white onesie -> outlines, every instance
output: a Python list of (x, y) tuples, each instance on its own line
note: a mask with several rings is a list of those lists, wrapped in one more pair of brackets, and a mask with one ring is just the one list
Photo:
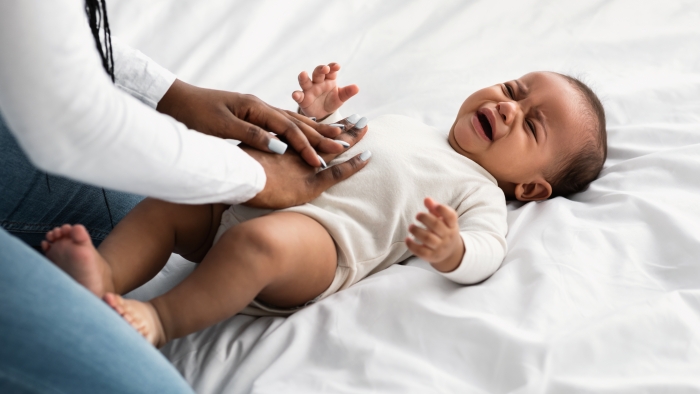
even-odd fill
[[(389, 115), (370, 122), (368, 132), (361, 141), (328, 165), (344, 161), (366, 150), (371, 150), (372, 156), (366, 167), (348, 179), (332, 187), (310, 203), (284, 210), (304, 214), (314, 219), (326, 228), (336, 244), (338, 263), (334, 280), (328, 289), (316, 299), (321, 299), (411, 256), (404, 241), (409, 234), (408, 228), (419, 211), (426, 211), (423, 201), (426, 196), (457, 210), (460, 233), (464, 241), (466, 252), (460, 266), (452, 272), (441, 274), (458, 283), (470, 284), (482, 281), (495, 272), (506, 254), (505, 236), (507, 231), (505, 198), (494, 177), (473, 161), (455, 152), (449, 144), (445, 133), (405, 116)], [(229, 228), (244, 221), (266, 214), (271, 211), (233, 205), (224, 213), (215, 241)], [(290, 314), (291, 310), (277, 309), (254, 301), (242, 313), (260, 315)]]

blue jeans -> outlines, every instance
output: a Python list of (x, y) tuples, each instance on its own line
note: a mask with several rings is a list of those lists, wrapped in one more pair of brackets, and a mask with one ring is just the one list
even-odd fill
[(0, 393), (193, 393), (186, 382), (164, 357), (116, 313), (100, 300), (38, 253), (0, 228)]
[(0, 114), (0, 226), (33, 247), (38, 247), (46, 232), (55, 227), (67, 223), (73, 224), (80, 223), (87, 228), (96, 246), (105, 238), (113, 228), (143, 197), (82, 184), (62, 177), (47, 174), (34, 167), (18, 145), (14, 137), (9, 131)]
[(141, 198), (127, 194), (107, 191), (43, 173), (33, 167), (19, 148), (0, 117), (0, 225), (6, 229), (0, 228), (0, 393), (193, 393), (186, 382), (166, 359), (131, 327), (104, 303), (27, 245), (37, 246), (47, 230), (63, 223), (84, 223), (98, 244), (111, 229)]

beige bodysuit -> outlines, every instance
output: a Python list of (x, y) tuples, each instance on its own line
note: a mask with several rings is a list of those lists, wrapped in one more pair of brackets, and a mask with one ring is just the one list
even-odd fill
[[(329, 165), (344, 161), (366, 150), (372, 151), (372, 157), (367, 166), (347, 180), (332, 187), (310, 203), (284, 210), (305, 214), (324, 226), (335, 242), (338, 255), (338, 264), (335, 277), (329, 288), (316, 299), (322, 299), (363, 279), (411, 256), (404, 241), (409, 234), (408, 228), (419, 211), (426, 211), (423, 201), (426, 196), (457, 210), (460, 233), (464, 241), (466, 253), (459, 267), (451, 272), (441, 274), (458, 283), (469, 284), (480, 282), (495, 272), (502, 262), (507, 249), (505, 238), (507, 230), (505, 198), (494, 177), (476, 163), (454, 151), (447, 141), (447, 134), (405, 116), (388, 115), (370, 122), (367, 134), (360, 142), (334, 160)], [(229, 228), (244, 221), (266, 214), (271, 211), (236, 205), (224, 212), (216, 240)], [(289, 314), (293, 311), (273, 308), (255, 301), (241, 313), (259, 315)]]

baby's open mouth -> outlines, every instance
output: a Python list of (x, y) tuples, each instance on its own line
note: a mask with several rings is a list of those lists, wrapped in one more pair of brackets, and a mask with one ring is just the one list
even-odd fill
[(492, 127), (486, 115), (479, 111), (477, 114), (478, 119), (484, 131), (484, 132), (489, 139), (493, 141), (493, 138)]

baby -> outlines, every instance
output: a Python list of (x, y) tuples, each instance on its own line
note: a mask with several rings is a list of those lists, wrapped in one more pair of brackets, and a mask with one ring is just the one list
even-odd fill
[[(537, 201), (581, 191), (596, 178), (607, 156), (604, 110), (594, 93), (578, 80), (552, 72), (533, 72), (521, 78), (481, 89), (465, 99), (448, 134), (403, 116), (384, 116), (370, 123), (371, 133), (335, 160), (340, 161), (371, 149), (373, 159), (356, 175), (333, 187), (309, 204), (277, 211), (214, 204), (195, 206), (174, 204), (151, 199), (143, 200), (95, 250), (84, 227), (65, 225), (49, 232), (42, 246), (52, 261), (107, 303), (157, 347), (239, 313), (285, 315), (328, 296), (413, 255), (425, 259), (437, 272), (460, 284), (480, 283), (498, 269), (506, 252), (506, 198), (524, 201)], [(299, 74), (301, 89), (292, 95), (305, 115), (340, 123), (347, 131), (364, 132), (368, 120), (355, 116), (339, 122), (338, 108), (359, 89), (353, 85), (339, 89), (335, 80), (340, 66), (334, 63), (315, 68), (311, 80), (306, 73)], [(160, 271), (173, 251), (200, 265), (171, 291), (146, 303), (119, 297), (148, 281)]]

